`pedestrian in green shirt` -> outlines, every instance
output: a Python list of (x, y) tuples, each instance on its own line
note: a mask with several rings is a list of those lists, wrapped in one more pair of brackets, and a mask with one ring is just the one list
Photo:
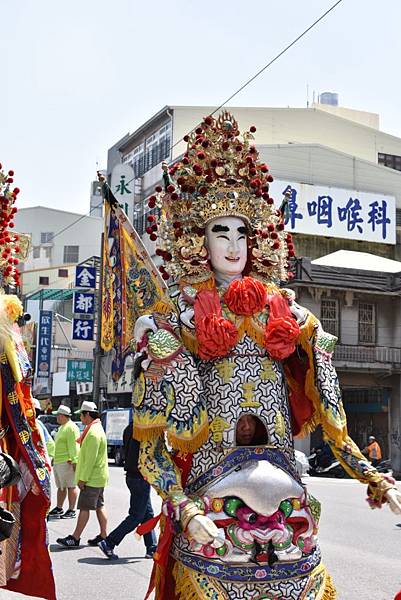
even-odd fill
[(32, 398), (34, 409), (35, 407), (36, 426), (38, 427), (42, 442), (46, 449), (49, 459), (49, 464), (54, 457), (55, 445), (54, 441), (43, 422), (38, 418), (40, 415), (44, 414), (39, 400), (36, 398)]
[[(78, 493), (75, 481), (75, 473), (79, 450), (79, 446), (77, 440), (80, 434), (79, 430), (76, 424), (71, 421), (71, 412), (70, 408), (61, 404), (57, 410), (57, 421), (60, 426), (55, 437), (55, 447), (53, 463), (54, 465), (54, 474), (57, 490), (57, 505), (49, 513), (49, 517), (70, 518), (75, 518), (76, 514), (75, 507), (77, 499)], [(68, 509), (64, 514), (63, 505), (68, 493)]]
[(76, 527), (73, 533), (63, 538), (58, 538), (56, 542), (67, 548), (79, 547), (81, 535), (89, 519), (90, 511), (95, 510), (101, 532), (87, 543), (95, 546), (107, 536), (107, 517), (104, 505), (104, 489), (108, 481), (108, 460), (106, 435), (101, 424), (97, 407), (94, 402), (84, 401), (80, 408), (81, 421), (86, 427), (79, 440), (81, 446), (76, 469), (75, 478), (80, 491), (78, 502), (79, 515)]

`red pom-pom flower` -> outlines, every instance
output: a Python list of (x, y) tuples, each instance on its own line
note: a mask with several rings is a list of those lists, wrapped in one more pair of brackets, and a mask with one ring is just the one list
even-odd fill
[(220, 301), (216, 288), (212, 290), (203, 290), (197, 294), (194, 305), (194, 314), (199, 356), (204, 360), (212, 360), (227, 355), (231, 349), (235, 346), (238, 340), (238, 332), (234, 324), (222, 316)]
[(300, 329), (298, 324), (291, 312), (287, 300), (279, 294), (269, 297), (270, 315), (265, 331), (264, 345), (273, 359), (278, 360), (283, 360), (289, 356), (295, 351), (295, 347), (300, 333)]
[(238, 340), (238, 332), (234, 324), (222, 316), (211, 314), (203, 317), (198, 324), (196, 330), (198, 342), (198, 350), (200, 358), (204, 360), (212, 360), (218, 357), (225, 356), (236, 344)]
[(229, 286), (224, 297), (224, 301), (231, 312), (232, 312), (238, 315), (250, 316), (260, 312), (264, 309), (267, 301), (267, 293), (265, 287), (259, 280), (249, 277), (245, 277), (240, 280), (234, 280)]

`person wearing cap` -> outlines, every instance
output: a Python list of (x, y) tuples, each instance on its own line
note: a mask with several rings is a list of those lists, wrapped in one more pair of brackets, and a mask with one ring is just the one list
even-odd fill
[[(57, 505), (49, 513), (49, 517), (59, 517), (64, 519), (76, 517), (75, 507), (78, 494), (75, 482), (75, 473), (79, 450), (79, 446), (77, 442), (80, 433), (77, 426), (71, 419), (71, 411), (68, 406), (61, 404), (57, 410), (57, 421), (60, 426), (55, 437), (54, 473), (57, 490)], [(63, 505), (68, 494), (68, 508), (64, 514)]]
[(85, 425), (85, 429), (79, 439), (80, 449), (75, 475), (75, 479), (80, 490), (78, 502), (79, 515), (76, 527), (73, 533), (63, 538), (57, 538), (57, 543), (67, 548), (79, 547), (81, 535), (88, 522), (91, 511), (95, 511), (100, 527), (100, 533), (92, 539), (88, 540), (88, 544), (95, 546), (107, 536), (107, 517), (104, 505), (104, 489), (108, 481), (108, 460), (106, 436), (100, 421), (99, 414), (96, 404), (90, 401), (84, 401), (81, 406), (80, 413), (81, 422)]
[(368, 444), (362, 452), (367, 455), (369, 459), (373, 466), (377, 466), (377, 464), (381, 461), (382, 457), (381, 447), (376, 440), (375, 436), (371, 435), (368, 439)]
[(34, 409), (35, 407), (36, 424), (40, 433), (43, 445), (46, 449), (49, 460), (49, 466), (50, 464), (50, 459), (53, 459), (55, 450), (55, 443), (49, 432), (43, 422), (38, 418), (43, 412), (40, 402), (37, 398), (32, 398)]

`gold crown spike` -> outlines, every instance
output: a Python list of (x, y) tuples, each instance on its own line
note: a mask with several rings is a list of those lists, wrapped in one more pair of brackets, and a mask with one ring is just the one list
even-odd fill
[(217, 119), (207, 116), (196, 129), (184, 138), (187, 143), (187, 150), (183, 158), (170, 169), (166, 163), (162, 164), (164, 188), (157, 186), (156, 195), (149, 197), (149, 207), (159, 209), (160, 218), (153, 214), (148, 215), (147, 233), (153, 241), (158, 240), (157, 254), (164, 259), (165, 265), (160, 268), (164, 279), (172, 278), (197, 283), (212, 276), (208, 260), (208, 255), (204, 244), (205, 226), (213, 219), (225, 216), (236, 216), (243, 219), (249, 229), (249, 256), (253, 274), (265, 280), (286, 280), (288, 276), (288, 259), (295, 254), (290, 235), (284, 232), (283, 212), (277, 209), (269, 193), (269, 184), (273, 179), (266, 164), (260, 162), (258, 152), (253, 142), (256, 128), (252, 126), (241, 137), (236, 119), (225, 110)]

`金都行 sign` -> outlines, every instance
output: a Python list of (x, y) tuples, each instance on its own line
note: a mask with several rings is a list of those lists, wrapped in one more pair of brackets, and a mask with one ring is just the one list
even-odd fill
[(96, 268), (94, 267), (86, 266), (82, 265), (78, 265), (76, 268), (75, 287), (82, 288), (96, 288)]

